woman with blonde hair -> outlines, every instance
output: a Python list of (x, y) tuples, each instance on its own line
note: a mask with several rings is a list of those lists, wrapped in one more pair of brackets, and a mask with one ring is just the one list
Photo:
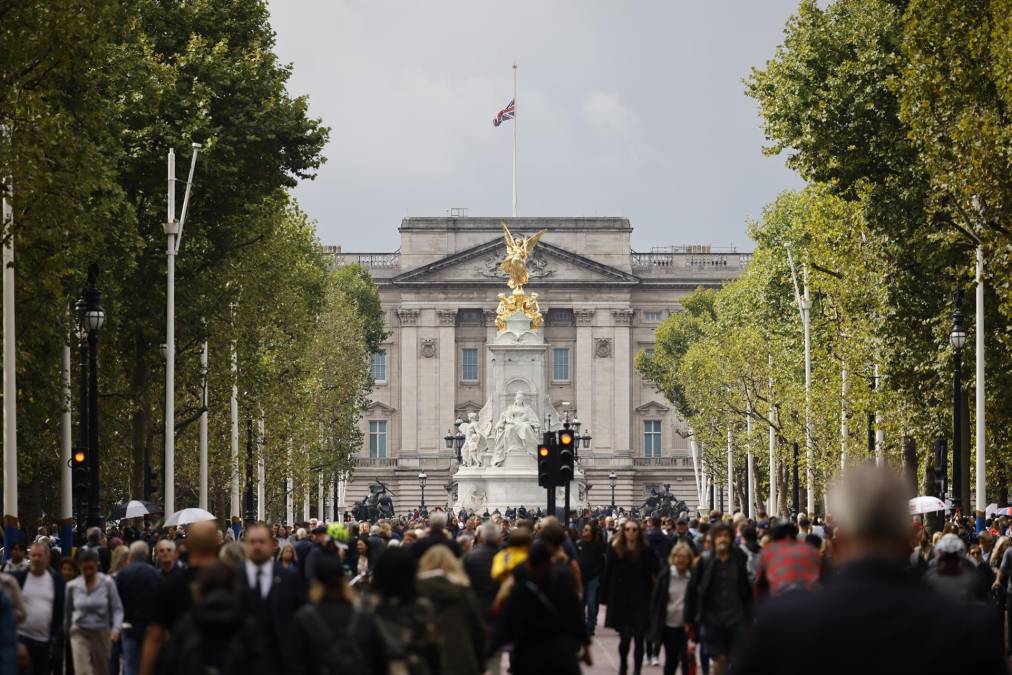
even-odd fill
[(994, 546), (988, 562), (992, 569), (997, 570), (1000, 566), (1005, 552), (1009, 547), (1012, 542), (1012, 538), (1008, 537), (1001, 537)]
[(243, 564), (246, 558), (244, 547), (237, 542), (234, 541), (224, 544), (219, 550), (218, 555), (219, 560), (227, 565), (237, 567)]
[(444, 651), (442, 672), (451, 675), (479, 675), (484, 671), (487, 639), (483, 617), (477, 598), (470, 586), (470, 582), (461, 564), (448, 547), (436, 544), (430, 547), (420, 558), (418, 570), (418, 594), (434, 606), (437, 626), (442, 636), (457, 636), (452, 647)]
[(122, 544), (121, 544), (113, 549), (111, 555), (111, 560), (108, 574), (110, 576), (114, 576), (129, 563), (129, 548)]
[(651, 597), (650, 612), (650, 640), (664, 645), (665, 652), (664, 675), (673, 675), (680, 662), (683, 675), (688, 675), (690, 663), (687, 648), (687, 634), (685, 627), (684, 605), (690, 579), (693, 556), (692, 547), (681, 541), (672, 550), (668, 558), (669, 566), (660, 573)]
[(655, 576), (659, 570), (660, 563), (652, 547), (648, 544), (639, 521), (630, 518), (623, 523), (621, 531), (615, 536), (609, 548), (600, 591), (601, 604), (607, 605), (605, 626), (616, 630), (620, 633), (619, 652), (619, 674), (624, 675), (627, 671), (627, 660), (630, 644), (634, 642), (634, 673), (641, 673), (644, 653), (644, 643), (649, 621), (649, 612), (643, 609), (649, 607)]
[(298, 559), (296, 550), (292, 544), (286, 542), (279, 550), (277, 554), (277, 559), (285, 569), (292, 569), (296, 568)]

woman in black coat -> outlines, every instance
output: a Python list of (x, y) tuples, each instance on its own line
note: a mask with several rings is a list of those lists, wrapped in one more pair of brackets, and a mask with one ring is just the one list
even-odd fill
[(619, 651), (620, 663), (619, 675), (625, 675), (630, 642), (634, 642), (634, 674), (640, 675), (644, 653), (644, 640), (649, 624), (649, 608), (654, 581), (660, 566), (657, 556), (647, 542), (639, 522), (630, 518), (623, 524), (621, 532), (614, 538), (608, 551), (607, 560), (600, 591), (601, 603), (607, 606), (605, 626), (617, 630), (620, 635)]
[(531, 546), (526, 562), (514, 570), (512, 579), (514, 583), (504, 608), (501, 641), (512, 642), (511, 672), (517, 675), (580, 675), (579, 656), (588, 665), (592, 665), (589, 648), (590, 640), (585, 628), (582, 610), (573, 575), (566, 566), (553, 563), (551, 550), (544, 541), (537, 541)]

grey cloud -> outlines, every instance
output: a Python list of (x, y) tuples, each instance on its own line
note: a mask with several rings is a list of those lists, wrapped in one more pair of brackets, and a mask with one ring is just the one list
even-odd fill
[(440, 215), (453, 206), (468, 207), (470, 215), (507, 216), (510, 208), (512, 123), (493, 129), (490, 119), (512, 96), (511, 63), (519, 62), (518, 131), (520, 168), (520, 211), (522, 215), (626, 215), (632, 220), (636, 248), (682, 243), (745, 244), (746, 218), (755, 217), (781, 190), (801, 185), (780, 159), (761, 156), (762, 132), (753, 102), (744, 96), (741, 78), (771, 55), (796, 0), (633, 1), (618, 3), (595, 0), (514, 0), (509, 4), (463, 0), (400, 1), (396, 0), (271, 0), (271, 13), (281, 60), (295, 64), (290, 90), (310, 96), (311, 110), (333, 128), (326, 162), (316, 181), (302, 183), (295, 192), (305, 210), (318, 221), (321, 239), (354, 250), (390, 250), (398, 246), (397, 226), (403, 216)]

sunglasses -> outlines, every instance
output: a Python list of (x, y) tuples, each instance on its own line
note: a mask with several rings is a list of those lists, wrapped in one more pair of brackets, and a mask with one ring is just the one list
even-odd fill
[(624, 529), (627, 531), (639, 531), (639, 528), (636, 526), (626, 526)]

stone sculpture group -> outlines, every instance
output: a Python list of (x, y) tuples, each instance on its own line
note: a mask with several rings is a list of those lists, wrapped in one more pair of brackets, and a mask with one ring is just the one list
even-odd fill
[(460, 432), (465, 438), (461, 451), (461, 464), (467, 467), (502, 466), (511, 452), (526, 452), (532, 455), (536, 447), (541, 428), (537, 414), (527, 402), (523, 392), (517, 392), (512, 403), (496, 418), (493, 399), (489, 400), (478, 414), (469, 412), (468, 421), (461, 425)]

